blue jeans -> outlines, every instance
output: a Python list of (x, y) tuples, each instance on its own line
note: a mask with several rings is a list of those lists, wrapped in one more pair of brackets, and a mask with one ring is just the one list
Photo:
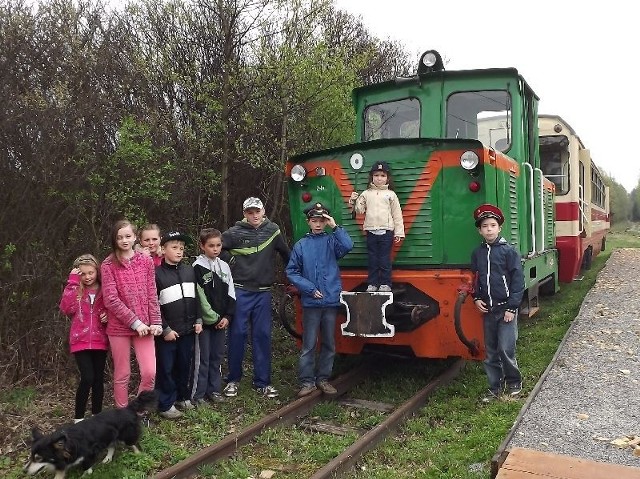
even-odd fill
[(239, 382), (242, 376), (242, 366), (248, 334), (249, 323), (251, 324), (253, 365), (253, 386), (260, 388), (265, 387), (271, 384), (271, 341), (272, 319), (272, 295), (270, 291), (258, 292), (236, 289), (236, 308), (234, 316), (230, 324), (228, 339), (228, 371), (227, 382)]
[(194, 334), (187, 334), (174, 341), (166, 341), (161, 337), (155, 338), (157, 364), (155, 388), (158, 393), (158, 410), (162, 412), (170, 409), (176, 400), (181, 401), (190, 399), (191, 395), (188, 388), (191, 371), (194, 345), (195, 341)]
[(216, 329), (214, 325), (204, 325), (202, 331), (198, 336), (196, 342), (194, 360), (194, 374), (193, 399), (201, 399), (214, 393), (222, 393), (222, 387), (221, 366), (224, 358), (225, 348), (225, 341), (226, 331), (223, 329)]
[[(337, 313), (337, 308), (331, 307), (322, 308), (303, 308), (303, 334), (301, 355), (299, 361), (299, 378), (302, 386), (311, 385), (321, 381), (328, 380), (332, 372), (335, 353), (335, 341), (334, 332)], [(318, 332), (320, 330), (320, 350), (317, 362), (315, 361)]]
[(394, 235), (394, 231), (388, 230), (384, 235), (377, 235), (370, 232), (366, 232), (366, 238), (368, 259), (368, 284), (376, 286), (385, 285), (391, 286), (391, 250), (393, 245)]
[(485, 314), (483, 320), (486, 355), (484, 366), (490, 389), (495, 392), (502, 391), (505, 381), (508, 386), (521, 384), (522, 378), (516, 359), (516, 343), (518, 335), (517, 316), (510, 322), (504, 322), (504, 309), (490, 312)]

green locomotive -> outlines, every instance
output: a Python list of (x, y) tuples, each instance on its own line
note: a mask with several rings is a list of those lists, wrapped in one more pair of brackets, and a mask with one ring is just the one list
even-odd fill
[[(338, 321), (336, 348), (339, 353), (359, 354), (365, 349), (383, 349), (436, 358), (454, 356), (478, 359), (483, 358), (482, 319), (470, 300), (465, 302), (474, 281), (469, 267), (471, 253), (481, 240), (472, 220), (475, 207), (488, 202), (502, 208), (505, 220), (501, 234), (521, 252), (527, 290), (520, 314), (534, 314), (540, 287), (557, 291), (557, 252), (555, 248), (554, 203), (555, 185), (545, 178), (540, 168), (538, 129), (538, 97), (515, 68), (445, 71), (440, 54), (429, 50), (421, 56), (417, 75), (358, 88), (352, 93), (356, 119), (355, 144), (300, 155), (290, 159), (287, 168), (289, 202), (295, 241), (309, 231), (302, 211), (316, 201), (328, 206), (354, 240), (354, 250), (340, 261), (344, 291), (360, 294), (359, 300), (348, 307)], [(365, 291), (367, 274), (367, 254), (361, 216), (352, 217), (349, 199), (351, 192), (365, 190), (369, 168), (378, 160), (390, 164), (395, 188), (402, 207), (406, 238), (392, 249), (393, 275), (392, 293), (379, 314)], [(299, 307), (297, 329), (301, 328)]]

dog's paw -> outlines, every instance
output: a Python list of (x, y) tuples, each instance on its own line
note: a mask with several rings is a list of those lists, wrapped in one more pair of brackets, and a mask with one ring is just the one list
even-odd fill
[(90, 469), (85, 470), (82, 475), (82, 476), (89, 475), (93, 473), (93, 469), (92, 468), (88, 468)]
[(109, 446), (107, 451), (107, 455), (105, 457), (102, 462), (104, 464), (110, 463), (114, 455), (115, 449), (115, 447), (113, 446)]

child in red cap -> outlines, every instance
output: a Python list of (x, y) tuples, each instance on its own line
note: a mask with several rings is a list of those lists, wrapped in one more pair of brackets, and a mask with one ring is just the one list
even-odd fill
[(515, 397), (522, 391), (522, 377), (516, 360), (517, 320), (518, 309), (524, 293), (524, 276), (519, 252), (500, 235), (502, 225), (504, 221), (504, 215), (498, 207), (488, 204), (483, 204), (474, 211), (475, 224), (484, 240), (472, 253), (471, 267), (476, 277), (474, 304), (483, 315), (484, 334), (486, 354), (484, 365), (489, 385), (488, 394), (483, 398), (483, 402), (489, 402), (499, 398), (506, 386), (508, 395)]

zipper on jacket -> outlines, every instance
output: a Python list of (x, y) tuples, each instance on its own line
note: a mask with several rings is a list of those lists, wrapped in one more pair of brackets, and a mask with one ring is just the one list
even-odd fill
[(487, 257), (487, 278), (486, 276), (487, 284), (487, 293), (489, 300), (489, 306), (492, 307), (493, 305), (491, 294), (490, 278), (491, 274), (491, 264), (490, 259), (491, 251), (491, 247), (487, 242), (487, 250), (488, 248)]
[(505, 275), (502, 275), (502, 277), (505, 289), (507, 299), (508, 298), (510, 297), (510, 294), (508, 286)]

